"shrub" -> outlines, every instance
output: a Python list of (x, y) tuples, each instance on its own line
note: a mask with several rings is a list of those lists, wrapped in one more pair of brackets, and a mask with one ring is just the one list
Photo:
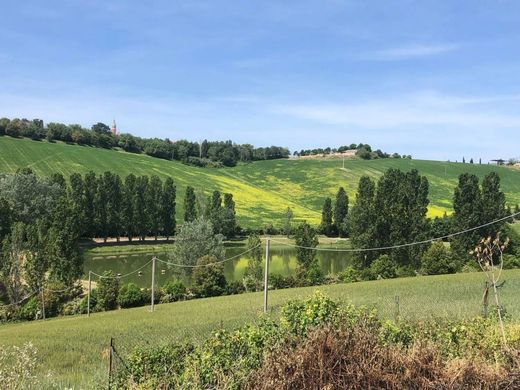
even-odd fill
[(179, 301), (185, 297), (187, 291), (185, 285), (180, 281), (168, 281), (162, 288), (164, 295), (168, 297), (167, 302)]
[(361, 279), (358, 271), (352, 267), (350, 266), (349, 266), (342, 271), (339, 276), (340, 280), (345, 283), (350, 283), (357, 282)]
[(395, 278), (397, 275), (397, 268), (395, 264), (388, 255), (380, 255), (377, 259), (373, 261), (370, 267), (370, 271), (374, 278), (381, 278), (386, 279)]
[(269, 275), (269, 280), (270, 288), (275, 289), (280, 289), (296, 287), (298, 284), (297, 280), (292, 276), (290, 276), (284, 277), (283, 275), (274, 273)]
[(117, 301), (119, 290), (119, 279), (114, 277), (113, 271), (104, 271), (102, 279), (101, 277), (98, 283), (97, 294), (97, 309), (102, 311), (103, 310), (112, 310), (117, 308)]
[(503, 265), (504, 269), (509, 269), (520, 268), (520, 256), (510, 255), (504, 255), (503, 260)]
[(232, 281), (226, 284), (226, 290), (225, 288), (226, 295), (234, 295), (244, 293), (245, 291), (244, 285), (239, 281)]
[(293, 334), (300, 335), (304, 335), (308, 328), (335, 322), (340, 318), (340, 310), (338, 304), (317, 290), (310, 299), (303, 301), (299, 300), (290, 302), (282, 308), (281, 324), (289, 329)]
[(132, 283), (129, 283), (124, 285), (120, 288), (117, 300), (118, 303), (121, 308), (127, 308), (141, 306), (145, 304), (144, 296), (140, 288), (136, 284)]
[(35, 296), (31, 298), (20, 308), (18, 315), (20, 319), (25, 320), (35, 320), (38, 311), (41, 310), (41, 303), (40, 299), (36, 296)]
[(421, 273), (429, 275), (446, 274), (457, 272), (457, 265), (453, 260), (453, 256), (450, 250), (441, 242), (435, 242), (429, 247), (423, 255), (421, 261)]
[(203, 256), (197, 262), (197, 267), (194, 268), (192, 276), (193, 285), (193, 289), (196, 295), (203, 297), (219, 296), (225, 292), (226, 282), (223, 266), (221, 263), (217, 264), (212, 264), (218, 261), (216, 257), (212, 256)]

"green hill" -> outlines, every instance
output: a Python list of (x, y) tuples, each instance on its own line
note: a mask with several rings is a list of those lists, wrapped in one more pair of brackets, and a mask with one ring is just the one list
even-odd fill
[(182, 204), (185, 188), (188, 184), (208, 193), (216, 189), (234, 194), (240, 223), (244, 226), (262, 227), (269, 223), (279, 225), (285, 208), (291, 207), (297, 220), (305, 219), (314, 224), (319, 224), (323, 199), (327, 196), (333, 196), (339, 186), (344, 186), (353, 202), (358, 181), (363, 174), (377, 178), (390, 168), (399, 168), (403, 170), (418, 169), (420, 173), (428, 177), (430, 184), (430, 215), (440, 215), (445, 211), (450, 211), (453, 189), (460, 173), (469, 172), (482, 177), (493, 169), (500, 174), (508, 202), (512, 205), (520, 202), (520, 171), (502, 167), (418, 160), (395, 159), (373, 160), (346, 160), (344, 170), (341, 160), (322, 159), (261, 161), (232, 168), (213, 169), (192, 167), (177, 162), (163, 160), (139, 154), (59, 143), (38, 142), (26, 139), (17, 139), (0, 136), (0, 172), (12, 172), (21, 167), (29, 167), (42, 176), (58, 171), (67, 176), (74, 172), (84, 173), (90, 170), (100, 173), (107, 170), (124, 175), (131, 173), (138, 175), (157, 175), (163, 178), (167, 176), (173, 177), (178, 187), (178, 217), (182, 216)]

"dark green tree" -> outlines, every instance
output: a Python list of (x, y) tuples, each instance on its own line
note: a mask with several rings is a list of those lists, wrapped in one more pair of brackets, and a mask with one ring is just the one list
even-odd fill
[(4, 238), (9, 234), (12, 221), (11, 220), (11, 210), (8, 201), (5, 199), (0, 197), (0, 250), (1, 248), (1, 244)]
[(84, 178), (84, 204), (85, 226), (85, 230), (87, 238), (92, 238), (97, 235), (96, 220), (96, 201), (97, 197), (98, 181), (96, 175), (93, 171), (89, 171)]
[(130, 242), (132, 241), (134, 236), (137, 234), (135, 217), (134, 208), (136, 204), (136, 178), (134, 174), (130, 174), (125, 177), (123, 192), (122, 211), (122, 218), (123, 222), (124, 230)]
[(263, 282), (262, 252), (262, 243), (260, 238), (257, 234), (253, 234), (248, 237), (247, 243), (248, 257), (248, 264), (244, 273), (244, 277), (252, 279), (254, 286), (254, 290), (260, 289)]
[(102, 311), (112, 310), (116, 309), (118, 304), (119, 286), (120, 285), (119, 278), (115, 277), (112, 271), (105, 271), (102, 276), (98, 281), (97, 294), (97, 310)]
[[(478, 177), (472, 174), (466, 173), (459, 176), (458, 184), (454, 191), (453, 206), (454, 211), (453, 218), (453, 226), (456, 231), (461, 231), (479, 226), (483, 223), (483, 206), (481, 188), (480, 190)], [(484, 232), (476, 230), (452, 238), (452, 250), (458, 262), (459, 266), (470, 259), (469, 252), (478, 243)]]
[(186, 193), (184, 201), (184, 221), (186, 222), (190, 222), (195, 220), (197, 216), (196, 209), (196, 196), (193, 187), (187, 185), (186, 189)]
[(105, 179), (110, 181), (111, 185), (109, 189), (109, 192), (107, 208), (107, 218), (109, 235), (116, 238), (118, 242), (124, 230), (123, 217), (123, 185), (119, 175), (112, 174), (109, 178)]
[(68, 189), (68, 196), (72, 204), (73, 210), (76, 217), (76, 222), (78, 230), (80, 231), (82, 236), (87, 236), (88, 238), (88, 233), (86, 223), (86, 213), (85, 196), (84, 192), (85, 188), (83, 179), (81, 175), (77, 173), (74, 173), (70, 176), (69, 181), (70, 185)]
[(224, 196), (224, 206), (221, 211), (222, 234), (226, 237), (230, 238), (234, 237), (237, 229), (236, 214), (235, 207), (235, 203), (233, 199), (233, 195), (227, 192)]
[(317, 261), (316, 252), (314, 249), (318, 244), (318, 238), (315, 231), (308, 223), (304, 221), (297, 226), (294, 233), (295, 241), (297, 246), (296, 251), (296, 257), (298, 264), (298, 277), (302, 279), (309, 279), (314, 283), (320, 276), (320, 272)]
[[(505, 194), (501, 191), (500, 176), (495, 172), (491, 172), (483, 178), (482, 185), (482, 222), (487, 223), (507, 216)], [(496, 237), (497, 233), (501, 231), (506, 222), (504, 221), (488, 226), (483, 229), (483, 234), (486, 236)]]
[(348, 233), (347, 229), (348, 229), (347, 225), (346, 220), (348, 214), (349, 202), (348, 197), (343, 187), (340, 187), (336, 195), (336, 200), (334, 208), (334, 227), (336, 232), (342, 237), (347, 237)]
[(149, 221), (148, 223), (149, 216), (147, 212), (147, 197), (149, 182), (148, 176), (139, 176), (136, 180), (135, 190), (134, 195), (134, 214), (135, 230), (141, 241), (144, 241), (146, 237), (149, 232)]
[(162, 221), (162, 212), (161, 208), (162, 196), (162, 183), (158, 176), (155, 175), (151, 177), (147, 190), (146, 198), (148, 219), (149, 223), (149, 231), (154, 237), (156, 241), (161, 231)]
[(92, 126), (92, 131), (98, 134), (110, 134), (110, 127), (103, 123), (99, 122), (93, 125)]
[(515, 219), (516, 220), (520, 220), (520, 205), (518, 204), (516, 204), (514, 213), (516, 214)]
[(94, 202), (96, 230), (96, 236), (103, 238), (105, 243), (109, 235), (108, 214), (108, 205), (112, 181), (112, 175), (110, 172), (106, 172), (97, 179), (97, 185)]
[(207, 255), (200, 258), (197, 262), (197, 266), (194, 268), (192, 276), (193, 285), (193, 289), (198, 296), (203, 297), (219, 296), (224, 293), (226, 285), (226, 280), (224, 274), (224, 268), (222, 263), (217, 263), (218, 260), (215, 256)]
[(322, 215), (320, 227), (320, 231), (324, 234), (329, 237), (333, 235), (335, 230), (333, 223), (333, 218), (332, 203), (331, 198), (327, 197), (324, 202), (322, 210)]
[(162, 228), (162, 232), (166, 239), (175, 234), (176, 222), (175, 216), (176, 200), (176, 188), (172, 178), (168, 177), (164, 183), (161, 200)]
[[(374, 202), (375, 202), (375, 183), (369, 176), (362, 176), (359, 181), (356, 196), (356, 202), (349, 215), (349, 229), (353, 248), (361, 249), (372, 247), (375, 226), (376, 214)], [(364, 268), (370, 265), (371, 261), (376, 257), (374, 252), (365, 252), (358, 255), (356, 265), (360, 268)]]

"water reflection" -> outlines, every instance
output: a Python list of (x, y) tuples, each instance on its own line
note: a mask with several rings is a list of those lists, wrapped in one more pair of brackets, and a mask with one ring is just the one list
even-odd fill
[[(125, 274), (133, 271), (147, 263), (155, 255), (158, 259), (168, 261), (168, 254), (164, 252), (150, 252), (148, 253), (132, 253), (98, 256), (87, 254), (84, 268), (86, 276), (89, 270), (99, 274), (111, 269), (115, 274)], [(294, 275), (297, 266), (295, 249), (290, 247), (272, 247), (270, 251), (271, 255), (270, 273), (277, 273), (285, 276)], [(350, 253), (332, 252), (318, 252), (317, 256), (319, 264), (324, 274), (337, 273), (352, 264), (352, 257)], [(241, 280), (248, 263), (247, 255), (223, 263), (225, 275), (228, 281)], [(179, 277), (177, 268), (157, 261), (156, 278), (158, 285), (163, 284), (170, 279)], [(133, 282), (142, 287), (149, 286), (151, 279), (151, 265), (144, 268), (140, 274), (134, 274), (124, 278), (121, 283)], [(226, 246), (226, 257), (231, 257), (239, 254), (245, 250), (245, 245)]]

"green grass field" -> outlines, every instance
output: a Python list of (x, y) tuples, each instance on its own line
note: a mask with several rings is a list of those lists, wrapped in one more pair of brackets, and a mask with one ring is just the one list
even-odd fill
[[(138, 345), (156, 345), (171, 340), (189, 340), (197, 342), (219, 327), (232, 328), (253, 320), (260, 314), (262, 306), (262, 292), (157, 305), (154, 314), (145, 307), (93, 314), (89, 319), (85, 316), (63, 317), (45, 321), (11, 324), (0, 326), (0, 345), (20, 345), (31, 340), (39, 350), (45, 370), (52, 370), (62, 386), (73, 386), (77, 388), (91, 387), (94, 382), (106, 375), (107, 361), (107, 349), (110, 337), (114, 337), (117, 345), (123, 353)], [(321, 286), (320, 290), (337, 300), (376, 308), (383, 317), (394, 318), (397, 312), (396, 297), (399, 297), (399, 314), (406, 319), (426, 319), (434, 317), (462, 318), (480, 314), (484, 277), (481, 273), (461, 274), (410, 278)], [(507, 282), (501, 292), (502, 301), (513, 321), (520, 321), (520, 305), (518, 299), (520, 288), (520, 270), (504, 271), (504, 278)], [(311, 294), (317, 287), (310, 287), (270, 291), (270, 303), (274, 311), (289, 299), (304, 298)]]
[(84, 173), (90, 170), (100, 173), (109, 170), (124, 176), (130, 173), (138, 175), (157, 175), (163, 178), (171, 175), (178, 186), (177, 216), (182, 216), (183, 197), (187, 184), (206, 192), (216, 189), (234, 194), (239, 219), (242, 226), (261, 227), (269, 223), (280, 226), (284, 209), (291, 207), (297, 220), (305, 219), (314, 224), (319, 224), (323, 199), (327, 196), (334, 196), (339, 186), (344, 186), (353, 203), (358, 180), (363, 175), (369, 175), (375, 179), (391, 167), (406, 170), (415, 168), (428, 177), (430, 184), (430, 215), (440, 215), (445, 211), (450, 211), (453, 189), (460, 174), (464, 172), (474, 173), (481, 177), (494, 170), (500, 174), (508, 202), (513, 205), (520, 202), (520, 171), (502, 167), (416, 160), (404, 160), (391, 159), (367, 161), (359, 160), (347, 160), (343, 170), (341, 160), (273, 160), (241, 165), (233, 168), (213, 169), (196, 168), (179, 163), (126, 152), (59, 143), (38, 142), (26, 139), (16, 139), (5, 136), (0, 138), (0, 172), (12, 172), (21, 167), (29, 167), (44, 176), (58, 171), (67, 176), (74, 172)]

